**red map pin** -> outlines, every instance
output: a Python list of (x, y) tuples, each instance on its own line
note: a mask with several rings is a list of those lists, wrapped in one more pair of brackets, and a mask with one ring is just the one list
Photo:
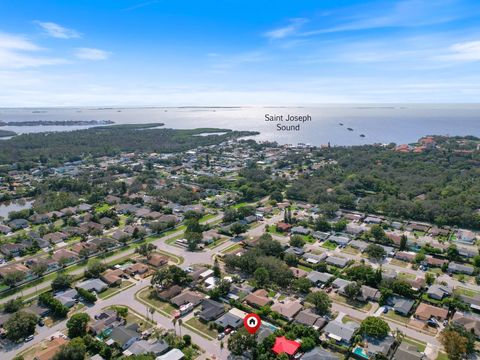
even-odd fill
[(257, 314), (251, 313), (244, 317), (244, 326), (249, 333), (252, 334), (256, 333), (256, 332), (259, 328), (261, 324), (261, 320), (259, 316)]

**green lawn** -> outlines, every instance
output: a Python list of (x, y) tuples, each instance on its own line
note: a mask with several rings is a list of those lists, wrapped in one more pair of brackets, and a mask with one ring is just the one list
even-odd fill
[(437, 360), (449, 360), (449, 359), (446, 353), (440, 352), (439, 353), (436, 359)]
[(136, 298), (142, 302), (147, 304), (153, 307), (160, 313), (171, 318), (172, 312), (176, 310), (173, 306), (166, 302), (159, 300), (155, 295), (152, 289), (147, 287), (143, 289), (136, 294)]
[(276, 225), (270, 225), (268, 228), (268, 232), (279, 236), (284, 236), (287, 235), (283, 232), (281, 232), (276, 229)]
[(216, 216), (218, 215), (216, 214), (207, 214), (203, 216), (199, 221), (201, 222), (205, 222), (215, 217)]
[(234, 251), (238, 250), (242, 248), (242, 245), (240, 244), (235, 244), (226, 248), (221, 251), (222, 254), (227, 254)]
[(390, 262), (391, 265), (407, 268), (408, 268), (410, 264), (401, 260), (396, 259), (392, 259)]
[(389, 312), (385, 314), (382, 314), (381, 316), (386, 318), (403, 324), (407, 324), (410, 322), (410, 318), (402, 316), (398, 314), (394, 311), (393, 310), (389, 310)]
[(336, 249), (337, 245), (335, 243), (331, 242), (328, 240), (326, 240), (321, 246), (327, 249), (332, 250)]
[(313, 271), (314, 270), (306, 266), (299, 264), (297, 267), (302, 270), (309, 272)]
[(406, 281), (411, 280), (415, 280), (416, 278), (417, 277), (413, 274), (408, 273), (400, 272), (397, 276), (399, 280), (404, 280)]
[(97, 212), (101, 212), (99, 213), (107, 211), (113, 207), (107, 204), (103, 204), (101, 205), (96, 207), (95, 210)]
[(343, 250), (342, 248), (342, 252), (353, 255), (357, 255), (361, 252), (359, 250), (350, 246), (346, 246)]
[(114, 287), (110, 287), (106, 290), (99, 294), (98, 293), (98, 297), (101, 299), (106, 299), (111, 297), (119, 292), (120, 292), (134, 285), (134, 283), (130, 281), (124, 280), (123, 280), (120, 286)]
[(359, 321), (358, 320), (354, 318), (349, 316), (350, 315), (345, 315), (342, 319), (342, 323), (352, 322), (359, 323)]
[(184, 326), (190, 329), (199, 335), (207, 339), (211, 340), (216, 339), (217, 335), (217, 333), (215, 330), (211, 330), (208, 325), (203, 323), (195, 317), (193, 317), (182, 324), (184, 325)]
[(416, 346), (419, 352), (424, 352), (427, 344), (408, 337), (405, 337), (403, 341), (414, 346)]
[(464, 295), (470, 297), (480, 297), (480, 293), (476, 291), (462, 287), (457, 287), (454, 292), (459, 295)]
[(346, 297), (336, 294), (331, 295), (331, 297), (334, 302), (340, 303), (354, 308), (364, 312), (368, 312), (372, 307), (372, 304), (367, 302), (367, 303), (355, 300), (347, 299)]

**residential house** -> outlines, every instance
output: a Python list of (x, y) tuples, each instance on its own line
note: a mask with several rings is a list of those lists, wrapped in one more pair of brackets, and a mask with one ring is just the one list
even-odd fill
[(123, 324), (124, 320), (118, 317), (116, 311), (109, 309), (102, 312), (94, 317), (95, 321), (89, 325), (88, 329), (91, 333), (95, 335), (99, 335), (115, 327), (117, 327)]
[(275, 354), (279, 355), (284, 353), (293, 358), (300, 348), (301, 344), (298, 342), (293, 340), (289, 340), (283, 336), (279, 337), (278, 336), (275, 340), (274, 347), (273, 345), (272, 350)]
[(415, 258), (416, 254), (413, 252), (408, 252), (400, 251), (396, 253), (395, 256), (396, 259), (408, 262), (413, 262)]
[(146, 354), (152, 354), (156, 356), (159, 356), (167, 352), (170, 346), (164, 341), (160, 340), (154, 342), (150, 342), (145, 340), (134, 341), (134, 343), (128, 347), (128, 349), (123, 352), (123, 355), (127, 356)]
[(0, 250), (4, 255), (14, 257), (21, 256), (24, 251), (26, 251), (27, 247), (23, 244), (11, 243), (5, 243), (0, 246)]
[(230, 328), (235, 330), (239, 328), (239, 327), (243, 325), (243, 318), (231, 313), (232, 312), (227, 312), (215, 321), (215, 323), (219, 328), (223, 329)]
[(305, 235), (306, 235), (310, 234), (311, 230), (302, 226), (298, 226), (296, 227), (292, 227), (290, 231), (291, 231), (292, 234)]
[(452, 295), (453, 291), (454, 290), (450, 287), (446, 285), (436, 284), (434, 284), (429, 287), (427, 291), (427, 295), (431, 298), (437, 300), (441, 300), (445, 297)]
[(55, 251), (52, 257), (52, 258), (60, 264), (70, 264), (79, 260), (78, 254), (74, 252), (66, 249), (62, 249)]
[(18, 272), (24, 274), (25, 278), (24, 277), (23, 281), (31, 280), (34, 277), (31, 272), (27, 267), (20, 263), (13, 263), (15, 264), (11, 264), (1, 267), (0, 270), (0, 277), (4, 278), (9, 274)]
[(431, 318), (435, 318), (436, 320), (443, 321), (447, 318), (448, 312), (448, 310), (443, 308), (436, 307), (425, 303), (420, 303), (414, 315), (417, 319), (424, 321), (427, 321), (431, 319)]
[(100, 279), (106, 283), (110, 286), (117, 286), (121, 284), (122, 280), (125, 276), (124, 271), (121, 269), (108, 269), (100, 275)]
[(171, 350), (165, 354), (157, 357), (155, 360), (180, 360), (184, 359), (185, 356), (181, 350), (175, 348)]
[(346, 246), (350, 242), (350, 238), (346, 236), (338, 235), (331, 235), (328, 240), (331, 242), (333, 242), (341, 246)]
[(349, 243), (349, 247), (350, 246), (363, 252), (365, 251), (369, 244), (367, 242), (360, 240), (353, 240)]
[(96, 293), (100, 293), (107, 289), (108, 288), (108, 284), (99, 279), (89, 279), (77, 284), (76, 283), (76, 288), (81, 288), (90, 292), (95, 291)]
[(259, 308), (271, 304), (273, 301), (269, 298), (268, 297), (268, 292), (263, 289), (259, 289), (254, 292), (246, 296), (244, 300), (250, 305)]
[(412, 309), (415, 303), (414, 301), (409, 299), (397, 296), (392, 296), (387, 300), (388, 305), (392, 306), (395, 312), (399, 314), (404, 316), (408, 316)]
[(340, 360), (341, 356), (331, 352), (327, 350), (320, 347), (315, 347), (315, 348), (305, 353), (301, 358), (301, 360)]
[(313, 238), (317, 239), (315, 240), (323, 241), (327, 239), (330, 235), (330, 233), (326, 232), (316, 231), (312, 233)]
[(191, 303), (195, 306), (199, 305), (205, 298), (205, 296), (201, 293), (193, 291), (187, 290), (172, 298), (170, 301), (174, 306), (175, 304), (178, 308), (179, 307), (186, 304)]
[(457, 231), (457, 242), (460, 242), (466, 244), (472, 245), (475, 243), (476, 239), (476, 235), (473, 231), (467, 230), (463, 230), (461, 229)]
[(173, 285), (166, 289), (158, 288), (156, 289), (157, 297), (163, 301), (168, 301), (182, 292), (182, 287), (177, 285)]
[(454, 262), (450, 262), (448, 267), (448, 271), (451, 273), (460, 273), (464, 274), (471, 275), (474, 273), (474, 269), (473, 267), (468, 265), (464, 265), (459, 263)]
[(379, 290), (362, 284), (360, 293), (357, 297), (358, 300), (363, 302), (374, 301), (378, 302), (380, 300), (381, 294)]
[(312, 271), (305, 277), (309, 280), (317, 287), (324, 284), (329, 282), (334, 276), (328, 273), (320, 272), (316, 271)]
[(334, 340), (338, 343), (346, 345), (349, 345), (352, 339), (355, 332), (359, 327), (359, 324), (352, 322), (343, 323), (339, 321), (335, 320), (330, 322), (329, 322), (323, 330), (326, 336)]
[(327, 322), (324, 318), (314, 313), (310, 310), (302, 310), (295, 316), (294, 321), (295, 322), (303, 325), (310, 326), (317, 330), (318, 330), (324, 327)]
[(202, 310), (199, 315), (200, 319), (206, 322), (212, 321), (216, 319), (225, 313), (224, 305), (223, 304), (216, 301), (209, 299), (207, 299), (202, 302)]
[(158, 268), (168, 263), (168, 257), (165, 256), (158, 253), (152, 253), (147, 257), (146, 262), (149, 265), (155, 268)]
[(287, 300), (283, 300), (278, 302), (271, 306), (271, 310), (274, 311), (278, 313), (285, 318), (289, 320), (291, 320), (303, 309), (303, 305), (299, 301)]
[(10, 233), (13, 230), (8, 226), (0, 224), (0, 233), (5, 235)]
[(323, 261), (327, 258), (328, 255), (325, 253), (323, 253), (319, 255), (311, 253), (306, 253), (302, 255), (302, 258), (306, 261), (311, 264), (317, 264)]
[(130, 265), (123, 271), (129, 275), (133, 277), (133, 276), (138, 275), (142, 275), (148, 272), (149, 268), (147, 265), (140, 263), (137, 263)]
[[(124, 350), (128, 348), (135, 342), (139, 339), (140, 335), (138, 331), (138, 324), (133, 323), (126, 326), (122, 325), (121, 326), (113, 327), (112, 331), (109, 336), (112, 341), (114, 342)], [(108, 341), (107, 344), (108, 346)]]
[(383, 338), (365, 337), (364, 339), (366, 346), (364, 350), (371, 359), (378, 355), (382, 355), (389, 360), (394, 350), (395, 337), (389, 335)]
[(68, 238), (68, 235), (62, 232), (52, 232), (54, 233), (50, 233), (43, 236), (43, 239), (51, 243), (52, 244), (57, 244), (64, 241)]
[(8, 223), (8, 226), (14, 231), (27, 228), (29, 226), (29, 222), (27, 220), (23, 219), (14, 219)]
[(477, 338), (480, 338), (480, 317), (470, 314), (465, 314), (457, 311), (453, 317), (452, 320), (455, 324), (461, 325), (468, 331), (474, 333)]
[(423, 353), (419, 352), (417, 347), (408, 343), (404, 341), (398, 346), (397, 350), (393, 356), (392, 360), (423, 360), (425, 356)]
[(65, 291), (57, 293), (53, 297), (61, 302), (60, 303), (68, 308), (70, 308), (74, 306), (77, 302), (78, 292), (74, 289), (70, 289)]
[(327, 264), (341, 268), (344, 268), (347, 264), (349, 260), (344, 258), (332, 256), (328, 256), (325, 261), (326, 261)]

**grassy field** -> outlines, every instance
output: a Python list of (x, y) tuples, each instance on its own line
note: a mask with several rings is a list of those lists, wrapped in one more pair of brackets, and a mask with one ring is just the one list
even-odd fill
[(403, 324), (407, 324), (410, 322), (410, 318), (402, 316), (398, 314), (394, 311), (393, 310), (389, 310), (389, 312), (385, 314), (382, 314), (381, 316), (386, 318)]
[(347, 305), (354, 308), (364, 312), (368, 312), (372, 307), (372, 303), (366, 303), (354, 300), (348, 299), (342, 296), (337, 294), (332, 294), (331, 297), (333, 301), (342, 304)]
[(184, 325), (184, 326), (190, 329), (199, 335), (207, 339), (211, 340), (216, 339), (217, 335), (217, 333), (215, 330), (211, 330), (208, 326), (208, 325), (203, 323), (195, 317), (193, 317), (182, 324)]
[(403, 341), (411, 345), (416, 346), (419, 352), (424, 352), (427, 344), (408, 337), (405, 337)]
[(134, 283), (130, 281), (124, 280), (123, 280), (120, 286), (116, 287), (110, 287), (106, 290), (99, 294), (98, 293), (98, 298), (103, 299), (107, 299), (124, 290), (134, 285)]
[(391, 265), (407, 268), (411, 265), (410, 264), (401, 260), (396, 259), (392, 259), (390, 262)]
[(417, 277), (413, 274), (408, 273), (400, 272), (397, 276), (399, 280), (404, 280), (406, 281), (411, 280), (415, 280), (416, 278)]
[(226, 248), (221, 251), (222, 254), (227, 254), (234, 251), (238, 250), (242, 248), (241, 244), (235, 244)]
[(306, 266), (299, 264), (297, 267), (302, 270), (307, 271), (305, 272), (310, 272), (314, 270)]
[(470, 297), (480, 297), (480, 292), (479, 292), (469, 289), (462, 287), (458, 287), (453, 291), (457, 294), (460, 295), (464, 295)]
[(328, 240), (326, 240), (321, 246), (327, 249), (332, 250), (336, 249), (337, 245), (335, 243), (331, 242)]
[(439, 353), (436, 359), (437, 360), (449, 360), (449, 359), (446, 353), (440, 352)]
[(160, 313), (170, 318), (172, 313), (176, 309), (168, 303), (160, 300), (153, 294), (151, 289), (147, 287), (143, 289), (136, 294), (136, 298), (140, 300), (142, 303), (147, 304), (151, 306), (156, 309)]
[(201, 217), (199, 221), (201, 222), (205, 222), (215, 217), (216, 216), (218, 215), (216, 214), (208, 214), (204, 215), (202, 218)]
[(345, 248), (341, 250), (344, 253), (353, 255), (357, 255), (361, 252), (359, 250), (354, 248), (350, 246), (346, 246)]
[(342, 319), (342, 323), (352, 322), (359, 323), (359, 320), (358, 320), (354, 318), (349, 316), (350, 315), (345, 315)]

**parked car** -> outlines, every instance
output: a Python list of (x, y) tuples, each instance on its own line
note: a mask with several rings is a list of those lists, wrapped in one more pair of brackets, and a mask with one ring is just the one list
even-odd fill
[(231, 333), (233, 329), (229, 327), (224, 330), (224, 334), (227, 335)]
[(226, 335), (222, 332), (223, 333), (219, 333), (217, 337), (218, 340), (222, 340), (225, 336)]
[(25, 337), (25, 342), (28, 342), (34, 339), (34, 335), (29, 335), (26, 339)]

